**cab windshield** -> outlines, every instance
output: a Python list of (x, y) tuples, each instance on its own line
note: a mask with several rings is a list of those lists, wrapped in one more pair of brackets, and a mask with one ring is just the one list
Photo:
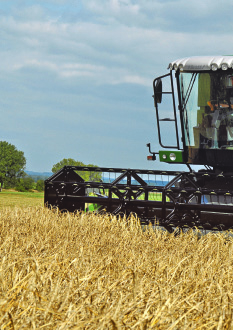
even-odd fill
[(191, 73), (187, 72), (181, 72), (179, 78), (179, 82), (181, 94), (181, 103), (183, 111), (183, 122), (185, 134), (185, 142), (186, 146), (200, 149), (223, 148), (233, 148), (233, 72), (218, 70), (219, 71), (201, 72), (195, 72)]

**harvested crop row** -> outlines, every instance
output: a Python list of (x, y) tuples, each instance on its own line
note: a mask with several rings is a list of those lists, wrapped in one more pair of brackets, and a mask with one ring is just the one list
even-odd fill
[(199, 239), (195, 233), (191, 232), (178, 236), (159, 230), (154, 230), (150, 227), (143, 231), (138, 221), (133, 217), (128, 221), (107, 215), (81, 214), (73, 215), (50, 211), (41, 207), (23, 209), (0, 209), (0, 319), (1, 329), (137, 329), (231, 329), (233, 325), (232, 315), (233, 301), (233, 239), (224, 233), (209, 234)]

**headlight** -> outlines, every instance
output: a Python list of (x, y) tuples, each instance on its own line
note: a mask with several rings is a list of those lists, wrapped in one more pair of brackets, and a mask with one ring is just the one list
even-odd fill
[(164, 160), (168, 158), (167, 157), (166, 154), (163, 154), (162, 157)]
[(218, 67), (217, 64), (212, 64), (211, 67), (212, 70), (215, 71), (219, 68)]
[(176, 156), (175, 153), (170, 153), (170, 157), (169, 155), (171, 161), (175, 161), (176, 160)]
[(227, 70), (228, 69), (228, 65), (225, 63), (224, 62), (221, 66), (222, 70)]

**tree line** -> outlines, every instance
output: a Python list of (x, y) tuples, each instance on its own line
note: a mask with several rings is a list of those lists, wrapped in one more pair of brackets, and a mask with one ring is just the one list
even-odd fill
[[(0, 192), (3, 188), (8, 189), (13, 188), (19, 191), (29, 191), (34, 189), (40, 191), (44, 191), (44, 180), (38, 178), (35, 180), (30, 176), (26, 174), (25, 170), (26, 166), (26, 159), (23, 152), (18, 150), (15, 146), (5, 141), (0, 141)], [(71, 158), (66, 158), (53, 165), (52, 172), (55, 173), (65, 166), (87, 166), (92, 167), (97, 166), (92, 164), (85, 164), (81, 161), (77, 161)], [(100, 181), (100, 173), (80, 171), (76, 172), (86, 181)]]
[(36, 182), (29, 176), (25, 173), (26, 163), (26, 159), (23, 152), (18, 150), (15, 146), (5, 141), (0, 141), (0, 191), (3, 188), (7, 189), (14, 188), (18, 191), (27, 191), (35, 189), (35, 190), (42, 191), (44, 190), (44, 180), (38, 180)]

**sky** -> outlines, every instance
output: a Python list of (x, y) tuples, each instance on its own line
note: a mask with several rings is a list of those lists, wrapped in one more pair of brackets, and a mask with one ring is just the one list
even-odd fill
[(177, 165), (147, 161), (148, 150), (145, 145), (150, 141), (153, 152), (161, 149), (158, 142), (156, 118), (152, 95), (153, 91), (152, 84), (155, 77), (168, 73), (167, 67), (170, 62), (179, 58), (200, 55), (220, 55), (233, 54), (233, 37), (232, 0), (100, 0), (14, 0), (0, 0), (0, 105), (1, 121), (0, 140), (14, 144), (18, 150), (23, 151), (27, 161), (26, 170), (44, 172), (51, 171), (52, 166), (64, 158), (71, 158), (90, 164), (106, 167), (115, 167), (178, 170)]

